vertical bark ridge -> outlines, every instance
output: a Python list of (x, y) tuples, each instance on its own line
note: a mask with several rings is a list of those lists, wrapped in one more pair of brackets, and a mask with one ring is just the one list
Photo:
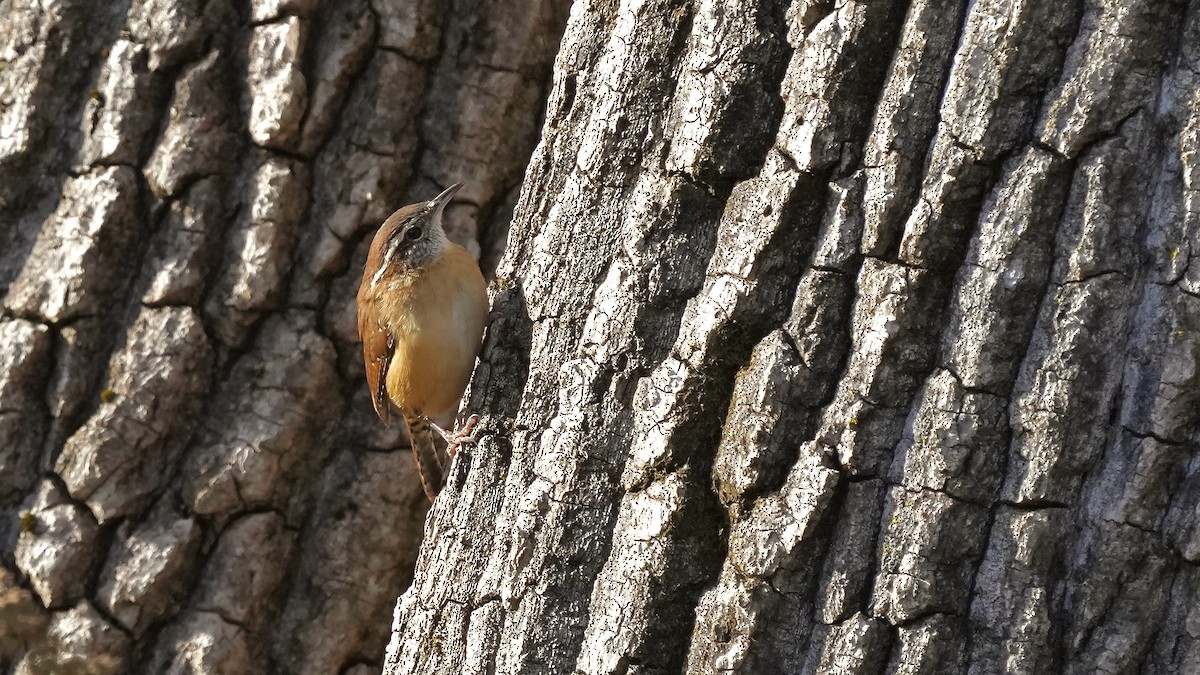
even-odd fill
[[(1112, 660), (1134, 670), (1149, 657), (1183, 663), (1154, 631), (1184, 615), (1194, 583), (1172, 563), (1169, 541), (1191, 541), (1177, 528), (1169, 537), (1089, 516), (1134, 462), (1133, 438), (1114, 444), (1108, 414), (1144, 402), (1146, 389), (1127, 392), (1130, 363), (1162, 364), (1162, 334), (1145, 337), (1134, 316), (1159, 316), (1144, 297), (1142, 225), (1152, 207), (1163, 128), (1183, 129), (1186, 112), (1169, 121), (1158, 98), (1163, 75), (1187, 34), (1165, 29), (1181, 17), (1182, 4), (1069, 3), (1055, 7), (1026, 2), (796, 3), (786, 11), (793, 52), (781, 91), (785, 106), (765, 161), (753, 174), (730, 170), (702, 285), (687, 297), (679, 327), (611, 340), (654, 287), (640, 281), (659, 259), (642, 252), (631, 222), (644, 219), (653, 196), (678, 188), (623, 164), (628, 144), (597, 151), (596, 109), (610, 125), (642, 111), (636, 99), (661, 82), (628, 84), (594, 46), (614, 40), (620, 21), (592, 6), (577, 7), (566, 42), (571, 57), (561, 57), (541, 149), (527, 175), (509, 260), (519, 271), (500, 295), (506, 316), (555, 287), (571, 292), (529, 312), (529, 324), (579, 322), (582, 337), (532, 338), (528, 378), (502, 397), (515, 420), (495, 420), (493, 447), (513, 454), (461, 466), (461, 498), (453, 516), (434, 513), (435, 526), (456, 540), (481, 543), (463, 511), (484, 503), (500, 515), (501, 556), (493, 555), (459, 597), (469, 608), (446, 604), (444, 586), (433, 579), (400, 602), (394, 672), (430, 672), (445, 662), (471, 671), (674, 671), (679, 627), (689, 602), (697, 603), (685, 667), (694, 672), (989, 672), (1065, 668), (1064, 646), (1074, 650), (1071, 663)], [(678, 161), (721, 168), (721, 146), (711, 150), (685, 135), (712, 107), (691, 88), (686, 64), (711, 41), (740, 46), (698, 3), (665, 134)], [(588, 548), (544, 515), (587, 496), (608, 541)], [(563, 213), (627, 198), (615, 247), (593, 230), (563, 229)], [(1152, 486), (1187, 486), (1190, 474), (1166, 449), (1143, 460), (1152, 475), (1124, 501), (1144, 510)], [(599, 501), (585, 475), (595, 471), (596, 436), (630, 439), (627, 452), (601, 458)], [(563, 272), (555, 259), (582, 248), (612, 261), (601, 271)], [(1193, 502), (1169, 496), (1154, 498), (1157, 527), (1176, 527)], [(619, 84), (590, 90), (561, 59), (578, 57)], [(502, 350), (476, 381), (473, 401), (495, 400)], [(1178, 279), (1189, 244), (1159, 256)], [(420, 653), (429, 629), (449, 640), (448, 652)], [(532, 595), (572, 610), (522, 614)], [(579, 194), (572, 175), (607, 175), (611, 181)], [(430, 554), (428, 568), (449, 569), (475, 559)], [(1127, 595), (1103, 581), (1144, 569)], [(1120, 609), (1122, 598), (1149, 592), (1146, 611)], [(683, 237), (672, 240), (681, 261), (702, 250)], [(1139, 371), (1138, 388), (1157, 386), (1158, 365)], [(588, 580), (565, 587), (557, 575), (562, 564)], [(561, 594), (588, 586), (588, 608)], [(631, 378), (604, 359), (637, 364)], [(615, 9), (618, 17), (644, 9), (636, 2)]]
[[(498, 516), (499, 531), (476, 588), (466, 588), (489, 621), (501, 621), (501, 641), (521, 643), (520, 627), (537, 621), (539, 616), (558, 617), (567, 625), (582, 609), (529, 593), (520, 569), (532, 555), (535, 567), (545, 560), (579, 560), (581, 553), (554, 549), (565, 541), (555, 532), (567, 524), (595, 523), (602, 532), (610, 515), (586, 503), (599, 490), (613, 491), (620, 454), (606, 445), (627, 432), (605, 429), (576, 457), (555, 456), (555, 445), (569, 439), (580, 440), (587, 427), (602, 424), (613, 412), (601, 416), (594, 396), (611, 388), (621, 391), (648, 351), (663, 351), (666, 346), (628, 344), (635, 323), (651, 322), (670, 331), (672, 296), (689, 293), (689, 277), (698, 274), (694, 262), (660, 278), (656, 292), (665, 308), (652, 302), (636, 314), (580, 316), (584, 304), (567, 305), (568, 297), (521, 285), (529, 271), (515, 272), (503, 262), (499, 274), (502, 286), (496, 305), (530, 315), (531, 383), (554, 377), (572, 388), (555, 409), (516, 410), (514, 453), (537, 453), (535, 472), (509, 472), (507, 484), (525, 484), (529, 492), (521, 502), (508, 501)], [(606, 78), (631, 76), (617, 69), (596, 65), (596, 79), (569, 79), (566, 92), (560, 80), (548, 106), (580, 120), (578, 135), (558, 136), (548, 128), (539, 153), (585, 153), (619, 173), (600, 200), (574, 204), (551, 216), (546, 228), (569, 227), (583, 237), (575, 250), (563, 250), (551, 260), (572, 275), (606, 275), (597, 297), (634, 285), (646, 288), (657, 281), (640, 270), (628, 276), (629, 263), (612, 259), (616, 234), (622, 230), (637, 243), (624, 254), (635, 259), (653, 259), (665, 245), (656, 228), (670, 225), (675, 215), (710, 230), (717, 201), (679, 177), (658, 188), (650, 178), (662, 179), (659, 140), (637, 145), (641, 134), (660, 139), (661, 131), (644, 126), (665, 113), (671, 97), (658, 95), (631, 101), (627, 121), (610, 120), (605, 111), (591, 109), (596, 89), (621, 85)], [(664, 3), (598, 17), (607, 41), (600, 52), (571, 49), (571, 30), (559, 58), (602, 65), (628, 58), (647, 58), (659, 78), (674, 71), (683, 47), (680, 38), (653, 45), (660, 26), (677, 27), (691, 21), (687, 9)], [(509, 654), (510, 668), (559, 670), (571, 645), (555, 642), (555, 652), (520, 653), (519, 649)], [(552, 565), (539, 583), (564, 589), (552, 595), (570, 598), (575, 583), (590, 583), (586, 569), (576, 571)], [(551, 415), (554, 432), (540, 439), (540, 448), (522, 449), (522, 427), (535, 427), (542, 415)], [(561, 191), (580, 195), (598, 168), (588, 167), (562, 177)], [(562, 362), (546, 346), (580, 344), (580, 358)], [(400, 651), (395, 657), (421, 668), (433, 667), (427, 655)], [(622, 195), (634, 194), (623, 225), (611, 211)], [(574, 484), (557, 484), (577, 460), (585, 467)], [(502, 565), (513, 578), (498, 588), (496, 575)], [(587, 149), (589, 143), (612, 149), (612, 156)], [(588, 222), (598, 225), (600, 239), (581, 228)], [(526, 208), (536, 208), (537, 195), (521, 198)], [(505, 260), (524, 266), (526, 261), (510, 251)], [(487, 603), (497, 598), (507, 611), (495, 612)], [(577, 13), (573, 20), (587, 24), (598, 19)], [(472, 660), (455, 666), (478, 670), (482, 664)], [(474, 617), (469, 623), (454, 630), (478, 630)], [(403, 650), (418, 647), (419, 641), (393, 646)], [(533, 526), (547, 535), (533, 543)], [(505, 319), (505, 329), (523, 319), (518, 316)], [(573, 500), (561, 501), (554, 496), (577, 493)], [(457, 547), (458, 542), (443, 542), (444, 548)], [(535, 157), (531, 175), (542, 161)], [(594, 258), (596, 243), (604, 253)], [(615, 409), (619, 399), (604, 404)], [(598, 540), (587, 547), (607, 546)]]

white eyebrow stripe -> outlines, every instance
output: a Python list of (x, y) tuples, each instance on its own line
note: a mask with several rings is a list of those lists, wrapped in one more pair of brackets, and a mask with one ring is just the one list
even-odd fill
[(370, 286), (373, 290), (382, 277), (399, 245), (398, 242), (388, 246), (383, 261), (375, 274), (373, 275)]

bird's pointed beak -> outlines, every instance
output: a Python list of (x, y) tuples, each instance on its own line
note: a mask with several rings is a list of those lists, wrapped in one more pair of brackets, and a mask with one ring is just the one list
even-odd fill
[(448, 187), (435, 198), (429, 202), (430, 207), (440, 214), (443, 211), (448, 203), (452, 200), (453, 196), (461, 189), (462, 183), (457, 183)]

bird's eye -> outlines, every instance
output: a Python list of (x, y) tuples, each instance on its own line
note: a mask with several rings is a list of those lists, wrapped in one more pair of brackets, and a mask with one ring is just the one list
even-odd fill
[(422, 228), (415, 226), (407, 230), (404, 235), (406, 239), (410, 241), (414, 241), (421, 238), (422, 234)]

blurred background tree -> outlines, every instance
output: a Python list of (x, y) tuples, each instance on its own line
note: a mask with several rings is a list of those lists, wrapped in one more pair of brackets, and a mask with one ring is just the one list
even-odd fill
[(541, 121), (554, 56), (569, 7), (562, 0), (510, 3), (151, 0), (117, 3), (0, 1), (0, 354), (0, 635), (0, 672), (379, 673), (395, 597), (409, 584), (427, 507), (401, 434), (375, 419), (364, 384), (353, 301), (370, 235), (391, 210), (459, 181), (467, 184), (446, 216), (453, 236), (481, 253), (485, 268), (494, 268)]

